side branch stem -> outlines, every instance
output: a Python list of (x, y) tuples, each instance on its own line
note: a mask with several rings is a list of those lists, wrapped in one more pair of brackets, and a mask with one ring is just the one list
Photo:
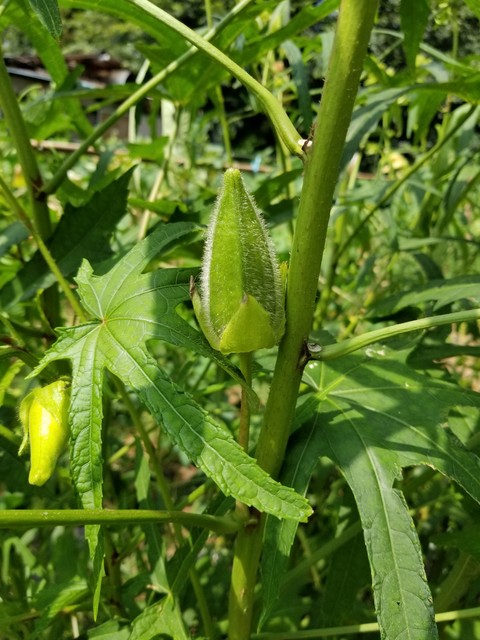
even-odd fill
[(6, 528), (52, 526), (62, 525), (67, 526), (73, 526), (99, 524), (104, 525), (120, 525), (146, 523), (179, 523), (185, 526), (200, 527), (221, 533), (234, 533), (244, 524), (233, 516), (216, 516), (179, 511), (165, 511), (129, 509), (121, 510), (97, 510), (93, 509), (57, 510), (11, 510), (0, 510), (0, 528)]
[(443, 325), (480, 320), (480, 308), (466, 311), (456, 312), (423, 318), (394, 325), (369, 332), (343, 341), (338, 343), (324, 346), (319, 353), (312, 356), (312, 359), (319, 360), (331, 360), (348, 354), (372, 344), (404, 333), (421, 330), (425, 330)]

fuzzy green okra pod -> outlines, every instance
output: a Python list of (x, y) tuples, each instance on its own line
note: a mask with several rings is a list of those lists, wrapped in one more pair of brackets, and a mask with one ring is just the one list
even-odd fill
[(284, 285), (274, 247), (261, 214), (257, 208), (253, 199), (246, 189), (240, 171), (229, 168), (224, 175), (223, 185), (208, 227), (202, 268), (200, 294), (192, 283), (191, 294), (195, 312), (200, 325), (211, 346), (225, 354), (232, 353), (247, 353), (257, 349), (271, 347), (278, 343), (283, 334), (285, 321), (284, 308)]

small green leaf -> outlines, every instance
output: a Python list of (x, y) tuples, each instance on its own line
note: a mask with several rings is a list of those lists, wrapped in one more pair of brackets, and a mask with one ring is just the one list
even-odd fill
[(62, 24), (57, 0), (29, 0), (30, 5), (44, 26), (53, 38), (59, 39), (62, 33)]

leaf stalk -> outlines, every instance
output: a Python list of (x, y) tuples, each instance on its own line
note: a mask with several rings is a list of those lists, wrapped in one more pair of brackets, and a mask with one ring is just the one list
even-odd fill
[(312, 355), (310, 359), (315, 360), (329, 360), (341, 357), (365, 347), (371, 344), (385, 340), (401, 334), (414, 331), (425, 330), (442, 325), (480, 320), (480, 308), (466, 311), (456, 312), (423, 318), (398, 324), (372, 331), (356, 337), (334, 344), (323, 346), (319, 352)]

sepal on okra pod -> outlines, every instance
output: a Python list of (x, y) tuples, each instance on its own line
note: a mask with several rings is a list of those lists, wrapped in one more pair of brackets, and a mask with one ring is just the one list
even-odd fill
[(239, 170), (229, 169), (224, 175), (224, 182), (208, 227), (201, 276), (200, 293), (192, 282), (191, 295), (195, 313), (202, 329), (211, 346), (225, 354), (232, 353), (246, 353), (262, 348), (269, 348), (278, 343), (283, 334), (285, 322), (284, 305), (284, 287), (273, 245), (262, 217), (256, 206), (252, 197), (247, 191)]
[(67, 444), (69, 433), (68, 415), (70, 400), (70, 389), (67, 382), (63, 380), (58, 380), (53, 383), (44, 387), (35, 389), (22, 400), (20, 407), (20, 417), (24, 430), (24, 438), (19, 453), (23, 453), (29, 440), (31, 465), (29, 476), (29, 484), (41, 486), (47, 482), (54, 472), (57, 460)]

